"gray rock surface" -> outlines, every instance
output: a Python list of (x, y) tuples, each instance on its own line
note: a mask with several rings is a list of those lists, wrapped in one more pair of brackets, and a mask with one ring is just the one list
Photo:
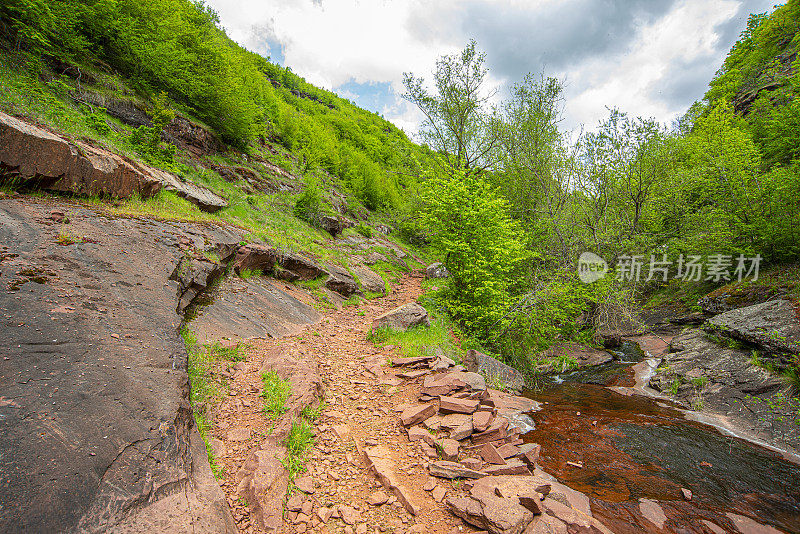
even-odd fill
[(445, 278), (449, 277), (449, 273), (442, 263), (433, 263), (426, 268), (426, 274), (427, 278), (433, 279), (440, 278)]
[(360, 282), (363, 290), (372, 293), (376, 293), (382, 295), (386, 294), (386, 285), (382, 277), (367, 267), (362, 265), (360, 265), (352, 268), (353, 272)]
[(346, 298), (361, 292), (357, 281), (350, 272), (343, 268), (336, 265), (329, 264), (325, 266), (329, 276), (325, 283), (325, 287), (333, 291)]
[(767, 352), (774, 353), (800, 354), (800, 321), (798, 317), (798, 311), (790, 300), (782, 299), (777, 299), (770, 301), (725, 312), (709, 319), (704, 329), (708, 331), (720, 334), (752, 344)]
[[(177, 245), (181, 236), (203, 248), (218, 241), (238, 241), (242, 237), (218, 227), (99, 216), (79, 206), (59, 201), (26, 198), (0, 201), (0, 354), (0, 472), (0, 532), (237, 532), (224, 497), (210, 472), (204, 446), (199, 443), (187, 398), (186, 350), (177, 332), (182, 318), (176, 314), (176, 283), (167, 280), (182, 254)], [(85, 237), (85, 242), (62, 246), (55, 241), (59, 230), (46, 216), (55, 208), (68, 214), (70, 232)]]
[(422, 306), (414, 302), (400, 306), (386, 313), (379, 316), (373, 321), (372, 328), (388, 327), (394, 330), (404, 331), (414, 326), (420, 325), (429, 326), (430, 322), (427, 310)]

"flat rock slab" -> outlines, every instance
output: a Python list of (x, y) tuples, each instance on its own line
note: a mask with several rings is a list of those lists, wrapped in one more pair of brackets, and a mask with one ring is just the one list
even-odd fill
[[(0, 396), (14, 404), (0, 406), (0, 532), (51, 532), (112, 530), (190, 532), (236, 532), (225, 498), (212, 476), (202, 441), (198, 444), (189, 407), (185, 347), (177, 331), (182, 319), (176, 312), (177, 284), (167, 279), (183, 253), (177, 246), (181, 237), (201, 248), (223, 241), (238, 242), (243, 236), (219, 227), (100, 216), (74, 204), (46, 199), (0, 199), (0, 250), (7, 255), (0, 265), (0, 316), (21, 319), (0, 322)], [(56, 241), (58, 229), (44, 222), (54, 208), (69, 215), (69, 232), (86, 238), (84, 242), (62, 247)]]
[(800, 320), (798, 320), (798, 312), (791, 301), (784, 299), (778, 299), (754, 305), (725, 312), (709, 319), (705, 329), (712, 332), (721, 334), (753, 344), (768, 352), (777, 353), (800, 354)]
[(385, 327), (395, 330), (404, 331), (411, 327), (420, 325), (427, 326), (431, 325), (427, 310), (419, 304), (413, 302), (402, 305), (379, 316), (373, 320), (372, 327), (374, 329)]
[(409, 407), (403, 410), (400, 417), (404, 426), (409, 427), (421, 422), (437, 413), (437, 407), (435, 403), (423, 404)]
[(436, 477), (452, 479), (459, 478), (479, 479), (488, 475), (486, 473), (469, 468), (459, 463), (445, 460), (442, 460), (431, 463), (429, 467), (431, 475)]
[(398, 482), (396, 474), (396, 465), (394, 461), (391, 457), (391, 452), (385, 446), (375, 446), (364, 450), (364, 457), (368, 468), (372, 470), (378, 480), (400, 503), (411, 515), (416, 515), (420, 512), (420, 507), (413, 499), (410, 492)]

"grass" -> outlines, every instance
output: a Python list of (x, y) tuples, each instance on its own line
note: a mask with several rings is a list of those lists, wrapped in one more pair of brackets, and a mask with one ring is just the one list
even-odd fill
[(279, 377), (276, 371), (270, 371), (262, 373), (262, 382), (263, 386), (261, 396), (264, 400), (263, 412), (271, 419), (275, 419), (287, 411), (286, 402), (291, 391), (291, 384)]
[(441, 316), (432, 318), (430, 327), (417, 326), (402, 332), (393, 330), (383, 327), (373, 330), (368, 335), (368, 340), (377, 346), (383, 346), (389, 344), (400, 346), (403, 356), (416, 357), (430, 355), (438, 348), (446, 355), (458, 363), (463, 360), (463, 351), (459, 342), (452, 332), (456, 331), (454, 326), (446, 317)]
[(244, 268), (239, 270), (238, 274), (241, 279), (246, 280), (256, 277), (262, 276), (262, 271), (255, 269)]
[(82, 243), (84, 242), (84, 238), (80, 236), (73, 234), (68, 230), (64, 226), (60, 230), (56, 240), (58, 244), (66, 246), (71, 244)]
[(305, 470), (305, 458), (307, 450), (314, 444), (314, 433), (312, 425), (303, 417), (294, 421), (285, 441), (287, 449), (287, 456), (283, 464), (290, 474), (290, 478), (294, 478), (296, 474)]

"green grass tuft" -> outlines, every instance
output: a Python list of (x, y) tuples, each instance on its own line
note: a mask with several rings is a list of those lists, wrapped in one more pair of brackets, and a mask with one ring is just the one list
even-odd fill
[(271, 419), (275, 419), (287, 411), (286, 402), (291, 391), (291, 384), (279, 377), (276, 371), (269, 371), (262, 374), (262, 382), (263, 386), (261, 396), (264, 400), (263, 412)]

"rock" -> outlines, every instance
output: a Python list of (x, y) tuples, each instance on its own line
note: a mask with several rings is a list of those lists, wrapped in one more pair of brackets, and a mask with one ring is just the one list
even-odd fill
[(413, 302), (405, 304), (379, 316), (373, 321), (372, 328), (377, 329), (383, 327), (387, 327), (393, 330), (404, 331), (414, 326), (420, 325), (429, 326), (430, 322), (427, 310), (419, 304)]
[(294, 482), (295, 486), (301, 491), (307, 494), (311, 494), (315, 493), (314, 483), (312, 477), (307, 476), (296, 478)]
[(156, 169), (146, 168), (149, 173), (160, 181), (164, 190), (171, 191), (183, 198), (195, 204), (203, 211), (212, 213), (228, 206), (228, 202), (223, 198), (205, 187), (189, 182), (183, 180), (169, 173)]
[(470, 415), (458, 413), (452, 413), (454, 414), (449, 414), (440, 418), (439, 427), (441, 430), (449, 432), (454, 430), (460, 426), (465, 422), (471, 419)]
[(540, 409), (539, 403), (531, 399), (524, 397), (513, 395), (500, 391), (492, 389), (488, 389), (489, 397), (492, 406), (500, 410), (511, 410), (522, 413), (532, 412)]
[(484, 468), (483, 471), (488, 475), (530, 475), (530, 472), (527, 466), (522, 462), (518, 460), (510, 460), (504, 465), (494, 465)]
[(410, 442), (418, 441), (422, 440), (432, 446), (434, 442), (434, 437), (428, 430), (418, 426), (414, 426), (408, 429), (408, 438)]
[(466, 383), (472, 391), (482, 391), (486, 390), (486, 384), (485, 380), (483, 376), (477, 373), (473, 372), (462, 372), (457, 375), (459, 379)]
[(451, 372), (446, 374), (426, 377), (423, 382), (423, 386), (420, 390), (420, 394), (425, 394), (434, 396), (446, 395), (462, 388), (466, 387), (467, 383), (460, 379), (460, 375), (464, 373)]
[(383, 224), (377, 224), (373, 226), (375, 230), (383, 234), (388, 236), (392, 233), (392, 229), (390, 226)]
[(218, 438), (212, 437), (209, 442), (214, 458), (218, 459), (224, 457), (226, 453), (226, 448), (224, 442)]
[(477, 411), (472, 415), (473, 423), (473, 430), (476, 432), (482, 432), (486, 430), (490, 425), (494, 416), (493, 416), (491, 412), (485, 411)]
[(335, 425), (334, 424), (333, 429), (339, 439), (344, 442), (350, 437), (351, 429), (349, 425), (345, 424)]
[(428, 480), (423, 487), (424, 492), (425, 491), (431, 491), (436, 487), (436, 483), (435, 479), (429, 477)]
[(492, 357), (472, 349), (466, 352), (464, 359), (464, 365), (468, 371), (478, 373), (487, 379), (490, 383), (496, 380), (501, 381), (508, 389), (516, 391), (521, 391), (525, 386), (524, 378), (520, 372)]
[(663, 529), (665, 523), (667, 518), (661, 506), (653, 500), (643, 498), (639, 500), (639, 510), (643, 517), (653, 524), (659, 529)]
[(418, 356), (414, 357), (404, 357), (396, 358), (392, 360), (392, 367), (407, 366), (411, 366), (419, 364), (425, 364), (432, 360), (433, 360), (433, 356)]
[(360, 513), (352, 507), (348, 505), (338, 505), (338, 511), (342, 521), (348, 525), (353, 525), (359, 522), (363, 521)]
[(391, 458), (391, 452), (386, 448), (382, 446), (377, 446), (364, 450), (364, 456), (368, 469), (372, 470), (378, 480), (404, 507), (411, 515), (417, 515), (420, 509), (409, 491), (399, 483), (396, 477), (396, 467), (394, 462)]
[(498, 454), (503, 458), (506, 459), (516, 456), (520, 453), (520, 448), (514, 445), (508, 443), (501, 446), (497, 449)]
[(738, 531), (744, 534), (781, 534), (781, 531), (773, 527), (759, 523), (749, 517), (729, 512), (726, 515), (730, 518)]
[(332, 509), (324, 506), (320, 506), (317, 510), (317, 516), (322, 523), (327, 523), (333, 513)]
[(386, 262), (386, 257), (379, 253), (375, 252), (371, 252), (364, 258), (364, 263), (368, 265), (373, 265), (381, 261)]
[(441, 503), (444, 499), (447, 493), (447, 490), (441, 486), (437, 485), (432, 491), (432, 497), (436, 502)]
[(279, 253), (277, 261), (282, 268), (296, 276), (298, 280), (306, 281), (315, 279), (321, 276), (328, 274), (321, 266), (312, 260), (305, 257), (299, 254), (291, 253)]
[(479, 471), (483, 465), (482, 461), (476, 458), (466, 458), (459, 462), (467, 468), (472, 470)]
[(422, 404), (420, 405), (412, 406), (404, 410), (400, 415), (402, 422), (405, 427), (409, 427), (418, 423), (436, 414), (437, 410), (436, 404)]
[(498, 465), (505, 465), (506, 463), (504, 458), (500, 454), (497, 449), (494, 445), (490, 443), (486, 443), (479, 449), (479, 453), (484, 460), (488, 463)]
[(367, 502), (374, 506), (378, 506), (384, 504), (388, 501), (389, 497), (384, 491), (378, 491), (374, 492), (368, 497)]
[(527, 443), (520, 446), (521, 458), (524, 462), (528, 463), (530, 467), (533, 467), (538, 461), (541, 449), (540, 445), (536, 443)]
[(800, 354), (800, 326), (795, 309), (791, 301), (784, 299), (779, 299), (725, 312), (709, 319), (704, 328), (706, 331), (727, 336), (753, 344), (766, 352), (775, 353)]
[(360, 289), (356, 280), (345, 268), (329, 264), (325, 266), (330, 276), (325, 283), (326, 288), (339, 294), (346, 298), (358, 293), (360, 294)]
[(449, 277), (449, 273), (442, 263), (433, 263), (426, 268), (426, 276), (431, 279), (441, 278), (445, 278)]
[(225, 266), (205, 259), (184, 255), (180, 260), (168, 279), (178, 281), (177, 294), (177, 313), (183, 313), (199, 295), (224, 274)]
[(521, 534), (533, 519), (533, 514), (519, 503), (516, 498), (503, 498), (487, 491), (476, 491), (474, 486), (468, 497), (448, 497), (446, 503), (452, 513), (472, 525), (484, 529), (493, 534)]
[(681, 488), (681, 492), (683, 497), (686, 501), (691, 501), (693, 496), (693, 495), (692, 491), (686, 488)]
[(353, 267), (353, 272), (360, 282), (362, 290), (376, 294), (384, 295), (386, 291), (386, 285), (382, 277), (367, 267), (363, 266)]
[(287, 511), (300, 512), (302, 509), (303, 501), (305, 500), (305, 496), (298, 493), (294, 493), (288, 500), (285, 507)]
[(444, 460), (451, 461), (455, 461), (458, 459), (459, 449), (460, 447), (458, 442), (452, 439), (443, 439), (436, 442), (437, 446), (440, 451), (441, 455)]
[(465, 439), (471, 436), (473, 432), (472, 420), (471, 418), (466, 420), (460, 425), (451, 432), (450, 437), (451, 439), (460, 441)]
[(233, 268), (237, 274), (246, 269), (252, 271), (258, 270), (264, 274), (268, 274), (272, 272), (278, 259), (278, 253), (273, 247), (258, 243), (250, 243), (250, 244), (239, 246), (232, 262)]
[(3, 176), (18, 176), (28, 186), (92, 196), (98, 195), (126, 198), (136, 194), (145, 200), (159, 192), (162, 186), (160, 180), (145, 171), (144, 167), (132, 163), (112, 153), (78, 142), (71, 142), (50, 132), (0, 112), (0, 163), (6, 170)]
[(459, 463), (441, 460), (432, 463), (429, 467), (431, 475), (436, 477), (452, 479), (459, 478), (469, 478), (474, 479), (486, 476), (486, 473), (469, 469)]
[(355, 222), (346, 218), (327, 215), (323, 215), (319, 221), (320, 227), (335, 237), (348, 228), (355, 226)]
[(441, 413), (454, 413), (471, 414), (475, 412), (480, 404), (478, 400), (463, 399), (449, 396), (440, 396), (439, 409)]
[(489, 428), (485, 432), (476, 433), (471, 436), (472, 442), (477, 445), (478, 444), (486, 443), (507, 437), (508, 420), (501, 417), (496, 417)]

